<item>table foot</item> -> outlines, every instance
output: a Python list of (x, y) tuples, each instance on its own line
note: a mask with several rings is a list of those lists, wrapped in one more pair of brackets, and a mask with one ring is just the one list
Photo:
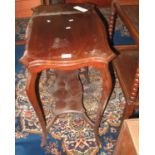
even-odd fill
[(46, 145), (47, 138), (47, 134), (42, 134), (42, 138), (40, 146), (43, 147)]
[(101, 146), (101, 144), (98, 133), (95, 133), (95, 139), (98, 147), (100, 148)]

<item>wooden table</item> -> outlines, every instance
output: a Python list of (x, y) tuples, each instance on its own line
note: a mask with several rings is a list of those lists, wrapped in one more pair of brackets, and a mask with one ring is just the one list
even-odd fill
[[(35, 110), (42, 128), (42, 134), (43, 136), (41, 146), (44, 146), (46, 141), (48, 128), (53, 124), (58, 115), (69, 112), (78, 113), (82, 114), (87, 122), (93, 127), (97, 144), (99, 145), (98, 129), (99, 127), (101, 118), (106, 106), (111, 90), (111, 84), (112, 86), (111, 78), (108, 67), (108, 63), (114, 58), (114, 54), (109, 47), (107, 40), (106, 31), (104, 25), (98, 15), (93, 5), (79, 5), (76, 7), (72, 4), (66, 5), (40, 6), (33, 9), (34, 13), (29, 23), (26, 36), (27, 36), (27, 43), (25, 52), (23, 56), (20, 60), (23, 65), (25, 65), (28, 70), (28, 76), (26, 89), (27, 95), (29, 99)], [(86, 67), (89, 66), (94, 66), (100, 70), (103, 81), (103, 94), (100, 105), (99, 105), (96, 117), (96, 121), (94, 122), (88, 117), (82, 103), (82, 97), (83, 91), (81, 83), (79, 80), (79, 69), (82, 67)], [(54, 86), (54, 95), (56, 99), (56, 103), (55, 116), (47, 126), (46, 122), (41, 104), (38, 93), (38, 81), (41, 71), (51, 68), (54, 69), (57, 79)]]
[(120, 133), (116, 146), (114, 153), (114, 155), (138, 155), (139, 153), (139, 119), (128, 119), (130, 120), (125, 120), (123, 123), (123, 125), (121, 129)]

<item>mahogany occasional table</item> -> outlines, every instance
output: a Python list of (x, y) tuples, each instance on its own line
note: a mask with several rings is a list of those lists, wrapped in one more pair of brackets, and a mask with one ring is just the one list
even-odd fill
[[(33, 9), (33, 15), (28, 25), (26, 37), (27, 37), (27, 43), (25, 52), (23, 56), (20, 60), (23, 65), (25, 65), (28, 70), (28, 76), (26, 89), (27, 95), (31, 103), (35, 110), (40, 122), (42, 130), (42, 141), (41, 146), (45, 145), (47, 137), (47, 131), (54, 122), (58, 115), (71, 112), (74, 113), (78, 113), (82, 114), (87, 122), (93, 127), (97, 144), (99, 145), (98, 131), (101, 119), (107, 103), (112, 87), (112, 83), (110, 73), (108, 67), (108, 63), (116, 56), (112, 52), (108, 44), (106, 32), (104, 25), (98, 15), (93, 5), (83, 4), (85, 5), (67, 4), (59, 4), (50, 6), (42, 5), (37, 7)], [(100, 70), (103, 81), (103, 93), (96, 117), (96, 121), (94, 122), (90, 120), (86, 113), (84, 106), (83, 108), (82, 97), (83, 91), (82, 86), (79, 80), (79, 69), (82, 67), (87, 67), (92, 66)], [(54, 95), (56, 99), (55, 116), (47, 126), (46, 122), (38, 94), (38, 79), (41, 72), (47, 69), (55, 69), (56, 81), (54, 85)]]

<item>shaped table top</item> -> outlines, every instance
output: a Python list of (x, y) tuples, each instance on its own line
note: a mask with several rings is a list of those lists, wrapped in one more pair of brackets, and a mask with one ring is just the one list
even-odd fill
[(34, 9), (34, 13), (29, 23), (27, 31), (27, 44), (25, 52), (23, 57), (22, 57), (20, 62), (27, 63), (33, 60), (50, 60), (65, 61), (89, 58), (99, 58), (105, 61), (109, 62), (114, 56), (108, 44), (107, 38), (107, 34), (103, 23), (96, 11), (92, 5), (79, 5), (77, 6), (73, 4), (62, 4), (64, 5), (43, 6), (39, 6)]

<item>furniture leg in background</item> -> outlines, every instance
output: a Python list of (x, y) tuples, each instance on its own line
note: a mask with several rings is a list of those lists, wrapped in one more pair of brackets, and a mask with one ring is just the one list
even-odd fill
[(117, 0), (113, 0), (111, 8), (111, 15), (109, 23), (109, 36), (111, 41), (113, 36), (115, 27), (116, 19), (116, 17), (120, 17), (126, 27), (129, 31), (134, 40), (135, 44), (135, 48), (128, 48), (121, 50), (116, 50), (118, 54), (117, 58), (112, 62), (114, 69), (115, 70), (125, 97), (126, 101), (126, 105), (124, 113), (124, 118), (128, 118), (132, 115), (135, 110), (138, 110), (139, 106), (139, 64), (138, 66), (139, 60), (139, 29), (138, 31), (139, 23), (139, 16), (138, 12), (139, 8), (138, 4), (136, 5), (120, 5), (120, 4)]

